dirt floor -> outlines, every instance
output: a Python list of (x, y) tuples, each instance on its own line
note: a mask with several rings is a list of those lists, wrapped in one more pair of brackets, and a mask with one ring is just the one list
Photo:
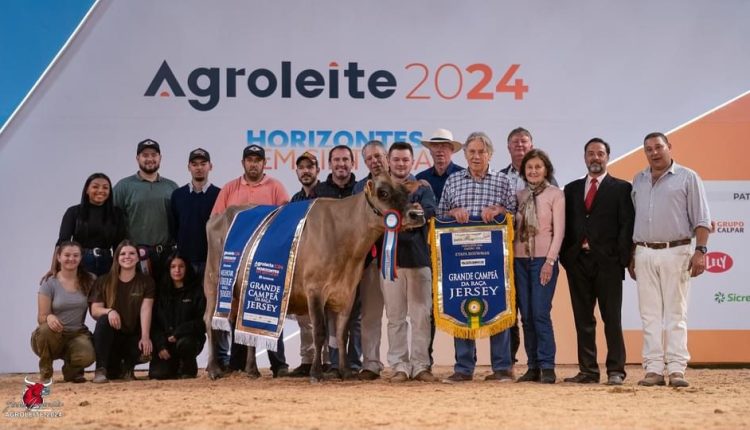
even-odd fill
[[(558, 383), (554, 385), (484, 382), (489, 369), (478, 368), (473, 382), (456, 384), (410, 382), (392, 385), (386, 378), (371, 382), (349, 381), (328, 381), (313, 385), (305, 379), (272, 379), (268, 370), (261, 379), (251, 380), (238, 372), (218, 381), (210, 381), (202, 370), (195, 380), (146, 381), (144, 372), (139, 372), (140, 381), (111, 383), (100, 385), (63, 383), (61, 375), (56, 374), (43, 409), (27, 413), (21, 401), (25, 375), (0, 375), (0, 399), (5, 403), (0, 428), (46, 428), (107, 429), (111, 428), (334, 429), (497, 429), (501, 428), (524, 429), (737, 429), (750, 428), (750, 369), (689, 369), (687, 376), (692, 385), (688, 388), (640, 387), (635, 384), (644, 374), (639, 367), (631, 366), (624, 386), (561, 384), (562, 377), (575, 375), (575, 366), (562, 366), (557, 369)], [(444, 378), (451, 373), (450, 367), (437, 367), (435, 375)], [(520, 367), (516, 369), (517, 377), (526, 369)]]

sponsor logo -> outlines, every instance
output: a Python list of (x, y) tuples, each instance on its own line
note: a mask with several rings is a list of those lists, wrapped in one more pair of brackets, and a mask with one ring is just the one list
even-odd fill
[(371, 140), (380, 140), (387, 146), (396, 141), (406, 141), (415, 146), (421, 147), (422, 132), (405, 130), (302, 130), (298, 129), (284, 130), (248, 129), (246, 135), (247, 145), (256, 144), (268, 148), (332, 148), (339, 145), (344, 145), (359, 149)]
[(733, 192), (733, 200), (737, 201), (738, 200), (750, 201), (750, 193), (739, 193), (735, 192), (734, 194)]
[(731, 269), (733, 265), (733, 260), (730, 255), (722, 252), (710, 252), (705, 255), (706, 270), (712, 273), (720, 273), (725, 272)]
[(21, 401), (7, 401), (3, 413), (6, 418), (58, 418), (63, 416), (63, 412), (59, 409), (64, 405), (59, 401), (50, 401), (46, 400), (51, 391), (52, 380), (46, 383), (30, 381), (27, 377), (24, 380), (24, 388), (21, 394)]
[(717, 221), (716, 226), (716, 232), (718, 233), (731, 234), (744, 233), (744, 221)]
[(717, 292), (714, 296), (714, 301), (719, 304), (730, 303), (750, 303), (750, 295), (747, 295), (732, 293)]

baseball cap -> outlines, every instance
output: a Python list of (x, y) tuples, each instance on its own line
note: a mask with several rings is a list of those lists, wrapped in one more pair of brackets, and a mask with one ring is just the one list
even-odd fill
[(205, 160), (210, 162), (210, 154), (205, 150), (201, 148), (197, 148), (197, 149), (192, 150), (189, 155), (189, 162), (193, 161), (194, 159), (201, 158), (205, 159)]
[(304, 153), (299, 156), (296, 160), (296, 164), (298, 165), (303, 159), (306, 159), (310, 161), (313, 165), (318, 166), (318, 161), (315, 155), (309, 151), (305, 151)]
[(137, 155), (141, 153), (143, 150), (148, 149), (153, 149), (158, 153), (160, 154), (160, 148), (159, 143), (152, 139), (146, 139), (138, 143), (137, 148)]
[(261, 146), (255, 145), (249, 145), (244, 148), (243, 153), (243, 159), (251, 155), (254, 155), (259, 157), (263, 159), (265, 159), (265, 151)]

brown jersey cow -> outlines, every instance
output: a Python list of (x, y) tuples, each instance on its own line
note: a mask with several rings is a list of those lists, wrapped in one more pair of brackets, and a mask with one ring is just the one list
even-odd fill
[[(322, 375), (321, 350), (326, 338), (325, 315), (327, 309), (337, 313), (336, 326), (336, 337), (339, 345), (345, 345), (344, 337), (357, 286), (363, 271), (364, 261), (373, 244), (384, 232), (383, 212), (396, 209), (402, 216), (402, 229), (421, 227), (425, 222), (424, 213), (418, 204), (409, 203), (408, 195), (419, 186), (418, 181), (399, 186), (386, 175), (381, 175), (367, 182), (364, 192), (341, 200), (323, 198), (318, 200), (309, 211), (305, 227), (299, 243), (288, 310), (289, 314), (309, 314), (312, 322), (315, 347), (315, 352), (311, 375), (311, 381), (319, 381)], [(209, 351), (207, 371), (211, 380), (223, 376), (216, 359), (214, 339), (210, 328), (216, 302), (218, 279), (218, 271), (226, 234), (236, 214), (247, 207), (229, 207), (225, 213), (213, 216), (207, 223), (208, 248), (207, 263), (204, 280), (204, 288), (207, 304), (204, 320), (207, 328)], [(341, 377), (346, 378), (352, 375), (346, 357), (346, 348), (338, 348)], [(255, 359), (255, 348), (248, 347), (246, 371), (252, 376), (259, 376)], [(235, 284), (230, 321), (236, 319), (240, 287)]]

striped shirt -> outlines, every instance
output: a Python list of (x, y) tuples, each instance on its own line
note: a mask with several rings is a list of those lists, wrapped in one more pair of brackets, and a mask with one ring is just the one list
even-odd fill
[(438, 207), (437, 217), (446, 217), (449, 211), (455, 208), (465, 208), (471, 217), (480, 217), (483, 208), (494, 205), (501, 205), (510, 213), (515, 213), (517, 206), (516, 192), (515, 185), (508, 176), (490, 168), (484, 178), (478, 180), (472, 177), (468, 169), (453, 173), (446, 182)]
[(668, 242), (688, 238), (693, 238), (695, 227), (704, 227), (710, 230), (710, 215), (705, 190), (701, 180), (697, 173), (690, 169), (673, 162), (671, 167), (652, 185), (651, 172), (650, 167), (636, 174), (633, 181), (632, 198), (635, 209), (635, 220), (633, 240), (641, 242)]

